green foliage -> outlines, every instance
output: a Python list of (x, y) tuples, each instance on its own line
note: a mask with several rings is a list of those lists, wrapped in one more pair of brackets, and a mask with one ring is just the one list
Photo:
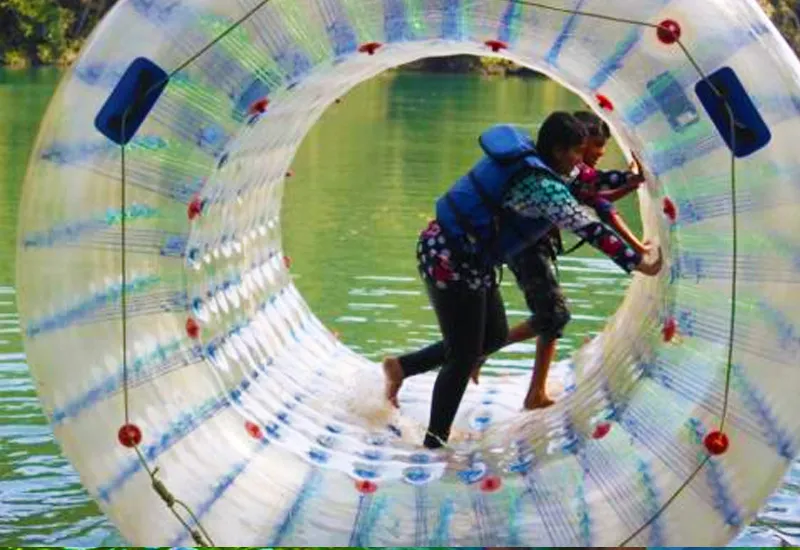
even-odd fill
[(469, 55), (455, 55), (452, 56), (422, 59), (403, 66), (403, 70), (439, 73), (478, 73), (486, 75), (510, 75), (514, 74), (525, 75), (535, 74), (507, 60), (497, 57), (477, 57)]
[(91, 29), (112, 4), (114, 0), (0, 0), (0, 58), (4, 64), (15, 67), (45, 64), (64, 64), (72, 60)]
[(766, 13), (781, 32), (797, 54), (800, 55), (800, 20), (797, 15), (800, 8), (799, 0), (759, 0), (760, 4)]
[(20, 49), (11, 49), (3, 52), (2, 60), (0, 60), (2, 64), (8, 67), (17, 69), (26, 68), (29, 64), (29, 60), (25, 52)]

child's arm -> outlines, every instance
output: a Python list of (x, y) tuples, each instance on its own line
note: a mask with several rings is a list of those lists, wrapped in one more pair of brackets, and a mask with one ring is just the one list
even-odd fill
[(597, 196), (599, 198), (614, 202), (623, 198), (632, 192), (638, 189), (641, 184), (645, 182), (644, 169), (636, 153), (631, 151), (633, 159), (627, 172), (621, 171), (608, 171), (606, 172), (598, 171), (598, 181), (596, 182), (598, 191)]
[(534, 176), (517, 185), (512, 191), (506, 205), (523, 215), (546, 219), (561, 229), (571, 231), (602, 252), (624, 270), (628, 272), (636, 270), (657, 273), (660, 268), (660, 259), (652, 265), (622, 239), (606, 224), (595, 220), (587, 215), (565, 185), (553, 179)]
[(621, 199), (637, 189), (644, 181), (643, 177), (632, 172), (612, 171), (601, 172), (597, 171), (598, 178), (595, 184), (597, 189), (596, 196), (598, 199), (602, 199), (613, 202)]
[(593, 205), (600, 218), (614, 229), (629, 244), (640, 254), (646, 254), (650, 250), (632, 232), (622, 217), (610, 201), (602, 199), (597, 199)]
[(650, 248), (640, 241), (629, 228), (622, 217), (615, 209), (610, 213), (608, 222), (611, 227), (625, 239), (639, 254), (644, 255), (649, 252)]

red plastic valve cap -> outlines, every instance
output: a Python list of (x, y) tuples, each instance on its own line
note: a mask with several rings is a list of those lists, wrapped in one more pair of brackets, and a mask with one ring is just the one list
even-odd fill
[(677, 324), (676, 320), (672, 316), (666, 320), (662, 329), (662, 334), (664, 342), (668, 343), (672, 341), (677, 333)]
[(372, 494), (376, 492), (378, 488), (377, 484), (371, 481), (367, 480), (357, 480), (355, 486), (357, 491), (363, 494)]
[(670, 19), (666, 19), (660, 23), (657, 29), (657, 36), (660, 42), (666, 45), (671, 45), (675, 43), (680, 39), (682, 30), (680, 24), (674, 20)]
[(245, 424), (245, 428), (248, 433), (252, 438), (257, 439), (261, 439), (263, 434), (261, 428), (256, 424), (248, 420)]
[(508, 44), (505, 42), (500, 40), (496, 40), (487, 40), (484, 44), (494, 52), (499, 52), (500, 50), (504, 50), (508, 48)]
[(368, 43), (361, 44), (357, 50), (361, 53), (366, 53), (369, 55), (374, 55), (375, 52), (383, 46), (380, 42), (366, 42)]
[(665, 197), (663, 201), (663, 211), (666, 217), (673, 223), (677, 220), (677, 208), (675, 204), (669, 197)]
[(203, 207), (203, 201), (198, 197), (196, 197), (189, 203), (187, 212), (189, 220), (194, 220), (199, 217), (202, 213)]
[(286, 268), (289, 269), (290, 269), (292, 264), (292, 260), (290, 256), (286, 256), (286, 254), (283, 258), (283, 262)]
[(610, 99), (606, 96), (602, 94), (597, 94), (596, 99), (600, 108), (609, 112), (614, 110), (614, 106)]
[(486, 477), (482, 480), (480, 485), (480, 489), (485, 492), (492, 492), (496, 491), (502, 487), (502, 481), (500, 477), (495, 475), (491, 475)]
[(186, 322), (186, 331), (188, 336), (192, 339), (198, 339), (200, 334), (200, 326), (194, 319), (190, 318)]
[(121, 445), (128, 448), (133, 448), (139, 445), (142, 440), (142, 432), (140, 428), (134, 424), (128, 423), (121, 427), (118, 432), (118, 439)]
[(729, 442), (727, 435), (717, 430), (715, 430), (707, 434), (704, 440), (704, 444), (709, 453), (714, 456), (722, 455), (728, 450)]
[(253, 102), (248, 109), (248, 113), (251, 115), (263, 114), (267, 109), (270, 102), (268, 98), (263, 98)]
[(601, 439), (605, 437), (609, 433), (611, 429), (611, 424), (608, 422), (601, 422), (596, 425), (592, 435), (593, 439)]

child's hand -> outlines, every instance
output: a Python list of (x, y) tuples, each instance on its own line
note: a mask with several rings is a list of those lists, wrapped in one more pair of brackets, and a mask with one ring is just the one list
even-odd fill
[(635, 189), (642, 185), (645, 181), (645, 177), (640, 174), (631, 173), (627, 176), (626, 185), (630, 188)]
[(655, 250), (655, 245), (650, 240), (644, 240), (639, 248), (638, 252), (643, 255), (648, 255)]
[(641, 263), (634, 269), (645, 275), (650, 276), (655, 276), (661, 271), (663, 264), (663, 256), (661, 247), (657, 248), (658, 255), (655, 261), (649, 260), (647, 256), (643, 257)]
[(633, 160), (630, 164), (630, 170), (640, 176), (644, 176), (644, 170), (640, 160), (635, 152), (631, 151), (631, 153)]

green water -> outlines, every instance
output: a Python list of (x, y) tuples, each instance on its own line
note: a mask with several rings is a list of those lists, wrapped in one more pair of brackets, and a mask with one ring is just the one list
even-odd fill
[[(526, 125), (534, 130), (551, 111), (582, 109), (582, 102), (563, 88), (543, 79), (482, 79), (477, 77), (389, 74), (358, 87), (342, 103), (331, 108), (307, 138), (294, 162), (295, 177), (289, 180), (285, 198), (285, 248), (292, 259), (298, 287), (320, 317), (350, 345), (368, 357), (378, 358), (384, 353), (417, 347), (420, 343), (438, 337), (438, 329), (416, 274), (414, 253), (418, 234), (433, 214), (434, 200), (474, 163), (480, 152), (476, 138), (484, 128), (499, 121)], [(600, 330), (607, 315), (617, 307), (629, 280), (607, 260), (588, 248), (580, 254), (563, 260), (560, 269), (575, 318), (561, 346), (562, 354), (571, 351), (587, 334)], [(505, 271), (504, 286), (510, 322), (522, 321), (528, 314), (510, 273)], [(517, 346), (511, 353), (499, 354), (493, 364), (529, 368), (531, 356), (525, 346)], [(622, 202), (622, 210), (639, 230), (635, 201)], [(619, 150), (612, 147), (607, 158), (608, 165), (623, 163)]]
[[(284, 208), (285, 245), (299, 289), (323, 322), (340, 333), (343, 341), (371, 359), (412, 349), (438, 338), (436, 323), (416, 275), (414, 253), (417, 234), (432, 214), (434, 199), (478, 157), (476, 135), (489, 124), (509, 121), (534, 128), (552, 110), (575, 110), (581, 102), (564, 89), (548, 81), (403, 74), (388, 74), (362, 85), (329, 110), (303, 143), (293, 166), (296, 175), (287, 184)], [(14, 264), (18, 201), (28, 158), (42, 114), (60, 76), (54, 71), (0, 72), (0, 293), (0, 545), (108, 546), (124, 543), (82, 489), (77, 475), (60, 453), (45, 419), (41, 413), (25, 362), (14, 295)], [(609, 262), (589, 249), (561, 261), (561, 280), (570, 301), (574, 319), (558, 353), (568, 354), (588, 335), (601, 331), (605, 318), (618, 306), (629, 280)], [(533, 347), (523, 343), (492, 358), (488, 374), (505, 369), (529, 369)], [(523, 301), (507, 272), (503, 289), (511, 324), (527, 317)], [(635, 201), (622, 202), (621, 211), (638, 232)], [(747, 542), (759, 544), (775, 543), (778, 539), (762, 531), (752, 531)], [(620, 152), (612, 147), (606, 165), (620, 165)]]

